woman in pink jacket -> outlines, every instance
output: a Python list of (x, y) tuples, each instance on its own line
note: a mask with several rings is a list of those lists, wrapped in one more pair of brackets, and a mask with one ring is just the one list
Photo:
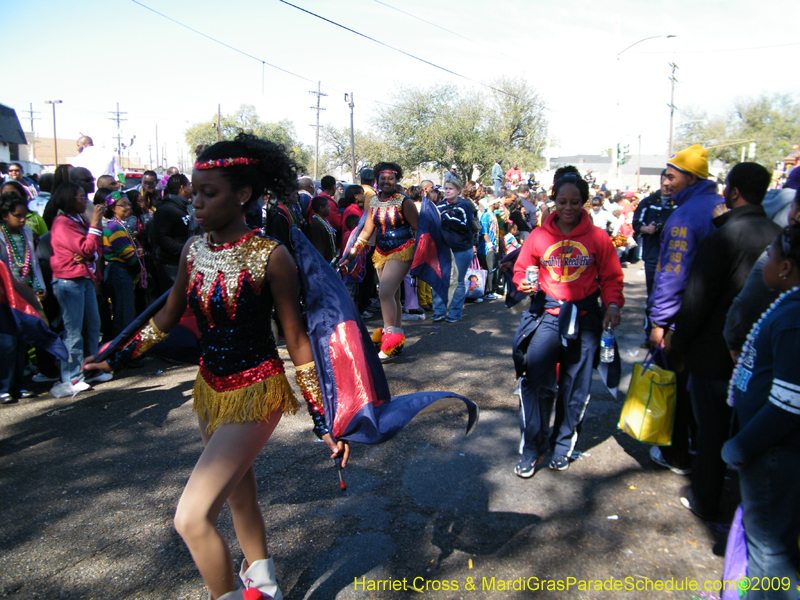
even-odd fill
[(64, 342), (70, 355), (70, 362), (61, 362), (61, 382), (76, 385), (78, 391), (84, 391), (92, 381), (105, 381), (111, 378), (108, 373), (91, 373), (83, 382), (75, 383), (80, 377), (84, 356), (96, 355), (100, 332), (100, 321), (93, 280), (100, 278), (95, 261), (103, 254), (101, 220), (107, 206), (103, 203), (95, 205), (89, 224), (83, 216), (87, 200), (84, 190), (77, 185), (69, 182), (61, 185), (54, 193), (52, 199), (58, 211), (51, 229), (51, 242), (53, 253), (50, 259), (53, 276), (53, 289), (61, 308), (64, 327)]

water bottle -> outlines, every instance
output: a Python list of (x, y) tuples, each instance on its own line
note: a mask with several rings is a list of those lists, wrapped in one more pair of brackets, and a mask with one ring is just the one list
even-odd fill
[(614, 347), (615, 339), (613, 331), (610, 326), (602, 332), (600, 342), (600, 361), (603, 363), (610, 363), (614, 361), (615, 351)]

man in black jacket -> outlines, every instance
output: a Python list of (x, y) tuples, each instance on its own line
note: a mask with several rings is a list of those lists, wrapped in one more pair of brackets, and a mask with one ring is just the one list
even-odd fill
[(731, 210), (714, 219), (717, 229), (706, 237), (700, 245), (676, 321), (675, 332), (667, 344), (680, 354), (691, 374), (690, 390), (692, 406), (697, 423), (696, 455), (692, 467), (692, 484), (681, 491), (681, 502), (701, 518), (712, 519), (717, 515), (727, 467), (721, 457), (721, 450), (730, 433), (732, 410), (727, 404), (727, 389), (734, 365), (723, 336), (726, 314), (734, 299), (743, 287), (754, 264), (765, 247), (769, 245), (780, 231), (780, 227), (767, 218), (765, 210), (761, 205), (772, 177), (763, 166), (755, 163), (739, 163), (728, 174), (724, 193), (726, 204)]
[(660, 253), (660, 236), (664, 225), (676, 208), (668, 195), (670, 188), (665, 185), (666, 169), (661, 173), (661, 189), (650, 195), (639, 204), (634, 213), (632, 221), (634, 235), (642, 237), (642, 259), (645, 265), (646, 286), (648, 297), (652, 291), (657, 265)]
[(159, 282), (160, 294), (171, 287), (177, 276), (179, 260), (184, 245), (191, 234), (193, 221), (190, 205), (192, 197), (191, 185), (187, 177), (182, 174), (170, 175), (165, 188), (165, 196), (159, 205), (152, 218), (152, 237), (151, 244), (155, 249), (155, 257)]

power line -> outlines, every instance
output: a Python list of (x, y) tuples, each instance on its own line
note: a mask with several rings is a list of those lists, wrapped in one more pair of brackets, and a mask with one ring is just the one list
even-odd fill
[(503, 94), (513, 97), (519, 98), (513, 94), (484, 83), (474, 80), (466, 76), (414, 55), (357, 31), (298, 6), (290, 3), (286, 0), (279, 0), (280, 2), (292, 7), (347, 31), (421, 62), (455, 76)]
[(513, 57), (488, 46), (478, 41), (457, 32), (450, 30), (430, 21), (381, 1), (382, 0), (373, 0), (377, 3), (413, 18), (428, 24), (441, 30), (471, 42), (482, 47), (503, 55), (516, 61), (519, 57)]
[[(209, 35), (162, 13), (136, 0), (130, 0), (134, 3), (178, 25), (211, 41), (221, 45), (248, 58), (252, 59), (262, 64), (262, 94), (263, 92), (263, 66), (265, 65), (308, 82), (315, 83), (318, 81), (303, 76), (268, 62)], [(395, 106), (395, 105), (364, 97), (365, 100), (389, 106)], [(340, 93), (346, 93), (327, 85), (324, 87)]]
[(130, 0), (134, 3), (172, 22), (195, 33), (238, 53), (283, 72), (298, 78), (314, 83), (314, 81), (300, 75), (267, 62), (211, 36), (191, 27), (156, 10), (136, 0)]

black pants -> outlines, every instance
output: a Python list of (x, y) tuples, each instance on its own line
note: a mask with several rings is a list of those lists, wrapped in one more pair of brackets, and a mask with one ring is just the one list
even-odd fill
[[(689, 371), (685, 368), (682, 372), (676, 373), (676, 381), (677, 385), (676, 402), (672, 440), (672, 445), (661, 447), (662, 456), (669, 465), (681, 469), (689, 469), (691, 465), (691, 457), (689, 453), (690, 439), (696, 440), (696, 424), (692, 409), (691, 397), (688, 390)], [(660, 354), (656, 356), (655, 362), (665, 368), (669, 368), (669, 364), (664, 364)]]
[(693, 412), (697, 423), (696, 452), (692, 466), (692, 486), (697, 510), (702, 513), (712, 515), (718, 511), (727, 467), (721, 456), (722, 447), (729, 437), (734, 409), (727, 404), (728, 380), (707, 379), (695, 373), (691, 373), (690, 392)]

